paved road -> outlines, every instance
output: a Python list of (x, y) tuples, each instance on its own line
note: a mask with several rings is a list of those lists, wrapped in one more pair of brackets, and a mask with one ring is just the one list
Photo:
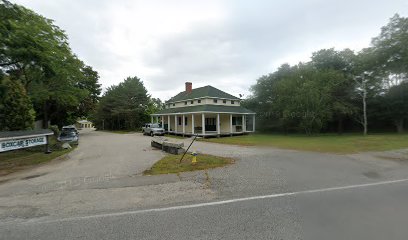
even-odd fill
[[(406, 226), (408, 210), (408, 180), (394, 181), (400, 179), (408, 179), (408, 163), (400, 159), (408, 157), (407, 151), (348, 155), (339, 155), (223, 145), (200, 142), (193, 145), (196, 151), (233, 157), (237, 160), (234, 165), (209, 171), (151, 177), (141, 176), (141, 172), (161, 156), (160, 152), (147, 147), (151, 138), (135, 134), (124, 135), (95, 132), (82, 135), (81, 146), (68, 159), (18, 175), (0, 186), (0, 239), (183, 239), (405, 239), (408, 235)], [(48, 174), (29, 179), (23, 176), (41, 173), (45, 169)], [(121, 150), (122, 154), (111, 152), (112, 145)], [(90, 180), (71, 181), (72, 177), (82, 179), (90, 175)], [(398, 161), (384, 159), (398, 154)], [(50, 183), (57, 180), (64, 183), (56, 187)]]
[(13, 224), (0, 226), (2, 233), (0, 238), (5, 239), (352, 239), (407, 239), (408, 231), (406, 224), (408, 219), (407, 189), (408, 185), (407, 181), (380, 185), (355, 186), (345, 189), (324, 189), (318, 192), (302, 192), (284, 196), (275, 195), (250, 199), (239, 199), (235, 201), (216, 203), (212, 205), (205, 204), (180, 207), (129, 212), (77, 218), (71, 218), (60, 221), (36, 222), (29, 222), (18, 225)]

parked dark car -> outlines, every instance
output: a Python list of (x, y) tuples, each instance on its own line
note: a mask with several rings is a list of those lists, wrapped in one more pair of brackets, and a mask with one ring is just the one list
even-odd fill
[(59, 136), (57, 140), (61, 142), (66, 142), (74, 144), (78, 144), (79, 142), (79, 136), (76, 132), (70, 131), (62, 131)]
[(79, 134), (79, 133), (77, 129), (74, 125), (67, 125), (69, 126), (64, 126), (62, 127), (62, 131), (76, 132), (74, 133), (78, 134)]

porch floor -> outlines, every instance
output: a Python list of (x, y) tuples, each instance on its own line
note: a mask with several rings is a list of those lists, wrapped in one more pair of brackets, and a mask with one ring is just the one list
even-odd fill
[(220, 136), (220, 137), (224, 136), (241, 135), (252, 133), (252, 131), (240, 132), (232, 132), (234, 133), (226, 132), (220, 132), (219, 136), (217, 132), (218, 131), (206, 131), (205, 134), (204, 134), (200, 132), (192, 134), (191, 132), (185, 132), (185, 133), (177, 131), (178, 132), (172, 131), (166, 131), (166, 134), (186, 136), (190, 136), (209, 137), (215, 137)]

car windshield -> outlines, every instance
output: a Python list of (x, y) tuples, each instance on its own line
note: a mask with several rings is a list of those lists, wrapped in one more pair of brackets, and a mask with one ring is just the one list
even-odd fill
[(67, 131), (65, 131), (61, 133), (61, 137), (70, 137), (75, 136), (77, 135), (73, 132)]
[(151, 124), (151, 128), (159, 128), (160, 127), (159, 124)]

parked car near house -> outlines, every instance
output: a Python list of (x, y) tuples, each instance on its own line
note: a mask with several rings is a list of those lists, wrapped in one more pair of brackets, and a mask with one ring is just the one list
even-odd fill
[(146, 123), (142, 129), (142, 131), (143, 135), (147, 135), (146, 134), (151, 136), (158, 135), (163, 135), (165, 134), (165, 130), (157, 123)]
[(69, 125), (67, 126), (63, 126), (62, 129), (63, 133), (64, 131), (69, 132), (74, 132), (78, 135), (79, 133), (77, 129), (74, 125)]
[(72, 131), (62, 131), (58, 137), (57, 140), (60, 142), (66, 142), (74, 144), (78, 144), (79, 142), (79, 136), (76, 132)]

